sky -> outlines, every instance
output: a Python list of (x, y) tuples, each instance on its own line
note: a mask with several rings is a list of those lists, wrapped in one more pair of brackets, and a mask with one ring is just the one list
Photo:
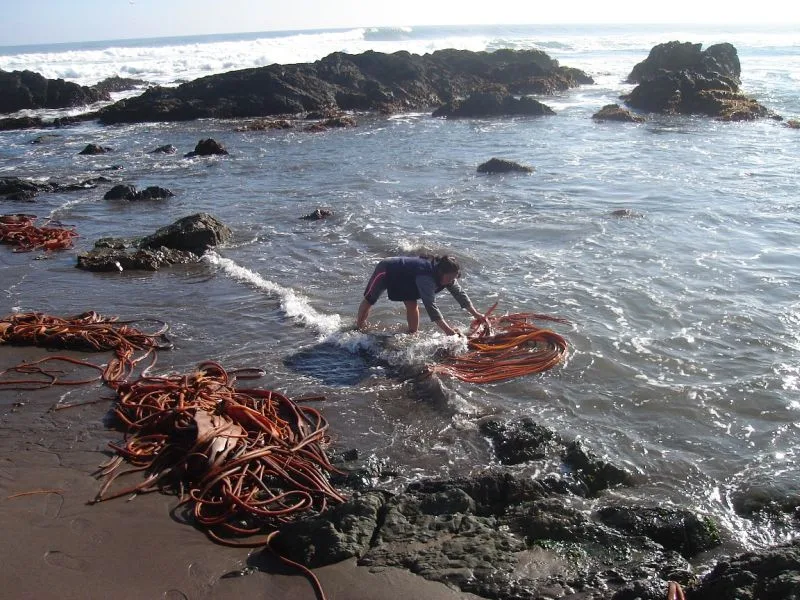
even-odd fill
[(706, 23), (721, 24), (752, 23), (800, 24), (800, 3), (783, 0), (761, 0), (756, 4), (727, 0), (674, 0), (670, 2), (574, 0), (539, 2), (535, 0), (402, 0), (396, 3), (383, 0), (0, 0), (0, 46), (223, 33), (387, 26), (492, 24), (607, 23)]

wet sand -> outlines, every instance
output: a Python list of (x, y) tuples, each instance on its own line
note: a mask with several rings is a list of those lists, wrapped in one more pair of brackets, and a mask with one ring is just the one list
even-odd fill
[[(284, 566), (266, 550), (224, 547), (209, 540), (202, 531), (183, 521), (176, 511), (177, 497), (157, 493), (90, 504), (101, 484), (92, 474), (111, 454), (107, 442), (121, 439), (121, 433), (107, 427), (105, 418), (111, 404), (112, 392), (97, 383), (76, 387), (51, 387), (34, 391), (17, 391), (0, 387), (0, 526), (5, 542), (0, 548), (0, 578), (3, 597), (26, 599), (196, 599), (315, 599), (315, 593), (307, 578)], [(433, 600), (477, 599), (473, 595), (457, 592), (404, 570), (389, 568), (371, 570), (350, 560), (315, 570), (328, 600), (417, 600), (423, 598)], [(47, 351), (36, 348), (17, 348), (0, 345), (0, 369), (48, 355)], [(106, 400), (66, 410), (50, 410), (60, 402), (93, 402), (101, 397)], [(251, 574), (235, 577), (222, 577), (250, 566)], [(97, 354), (92, 360), (100, 364), (108, 358)], [(141, 475), (129, 475), (132, 485)]]

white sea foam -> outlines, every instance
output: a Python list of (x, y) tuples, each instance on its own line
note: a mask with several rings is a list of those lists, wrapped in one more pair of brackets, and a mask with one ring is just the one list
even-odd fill
[(302, 325), (311, 327), (323, 335), (328, 335), (341, 328), (341, 318), (338, 314), (326, 315), (313, 308), (306, 297), (292, 289), (280, 285), (265, 278), (257, 273), (238, 264), (232, 260), (221, 256), (212, 250), (204, 254), (203, 259), (235, 279), (252, 285), (268, 293), (279, 300), (281, 308), (288, 317)]
[[(525, 26), (497, 27), (373, 28), (304, 32), (273, 32), (140, 40), (0, 48), (0, 70), (31, 70), (49, 78), (60, 78), (87, 86), (112, 76), (140, 79), (149, 84), (170, 86), (213, 74), (268, 65), (314, 62), (334, 52), (357, 54), (370, 50), (389, 53), (400, 51), (423, 54), (449, 48), (477, 51), (493, 51), (501, 48), (542, 50), (562, 64), (586, 70), (600, 85), (613, 87), (627, 75), (633, 63), (643, 60), (654, 45), (672, 40), (691, 41), (707, 46), (719, 42), (732, 42), (739, 51), (744, 73), (786, 73), (786, 82), (800, 81), (800, 40), (793, 31), (779, 32), (748, 31), (738, 32), (714, 28), (693, 29), (677, 27), (625, 32), (613, 28), (606, 32), (570, 27)], [(778, 48), (779, 64), (765, 54)]]
[(341, 315), (326, 315), (313, 308), (307, 298), (290, 288), (282, 286), (241, 265), (212, 251), (208, 251), (203, 256), (203, 260), (219, 269), (232, 278), (251, 285), (268, 293), (279, 300), (280, 306), (286, 316), (302, 326), (309, 327), (320, 334), (320, 341), (336, 345), (354, 354), (365, 352), (393, 367), (420, 367), (429, 362), (431, 357), (437, 350), (444, 349), (455, 352), (466, 351), (466, 340), (458, 336), (446, 336), (437, 332), (426, 334), (394, 334), (384, 335), (343, 328)]

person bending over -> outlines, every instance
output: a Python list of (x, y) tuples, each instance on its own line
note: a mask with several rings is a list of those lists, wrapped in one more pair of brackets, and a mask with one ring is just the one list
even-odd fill
[(456, 280), (460, 274), (460, 268), (456, 259), (450, 256), (430, 257), (393, 257), (384, 259), (379, 262), (368, 282), (357, 314), (356, 325), (359, 330), (364, 328), (371, 308), (382, 294), (386, 290), (390, 301), (404, 301), (409, 333), (417, 332), (419, 325), (419, 310), (417, 300), (421, 299), (431, 320), (447, 335), (459, 334), (444, 319), (436, 303), (435, 295), (446, 288), (464, 309), (475, 318), (485, 322), (486, 317), (475, 309), (470, 299)]

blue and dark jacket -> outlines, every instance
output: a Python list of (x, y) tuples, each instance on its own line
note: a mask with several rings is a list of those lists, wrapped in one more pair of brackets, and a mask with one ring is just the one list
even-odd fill
[(466, 309), (471, 306), (471, 301), (456, 280), (449, 286), (440, 286), (436, 279), (435, 259), (420, 257), (393, 257), (382, 260), (380, 264), (386, 267), (386, 286), (389, 299), (395, 301), (404, 301), (421, 299), (431, 320), (437, 321), (443, 318), (441, 312), (436, 304), (435, 295), (445, 289), (449, 291), (457, 301), (461, 307)]

